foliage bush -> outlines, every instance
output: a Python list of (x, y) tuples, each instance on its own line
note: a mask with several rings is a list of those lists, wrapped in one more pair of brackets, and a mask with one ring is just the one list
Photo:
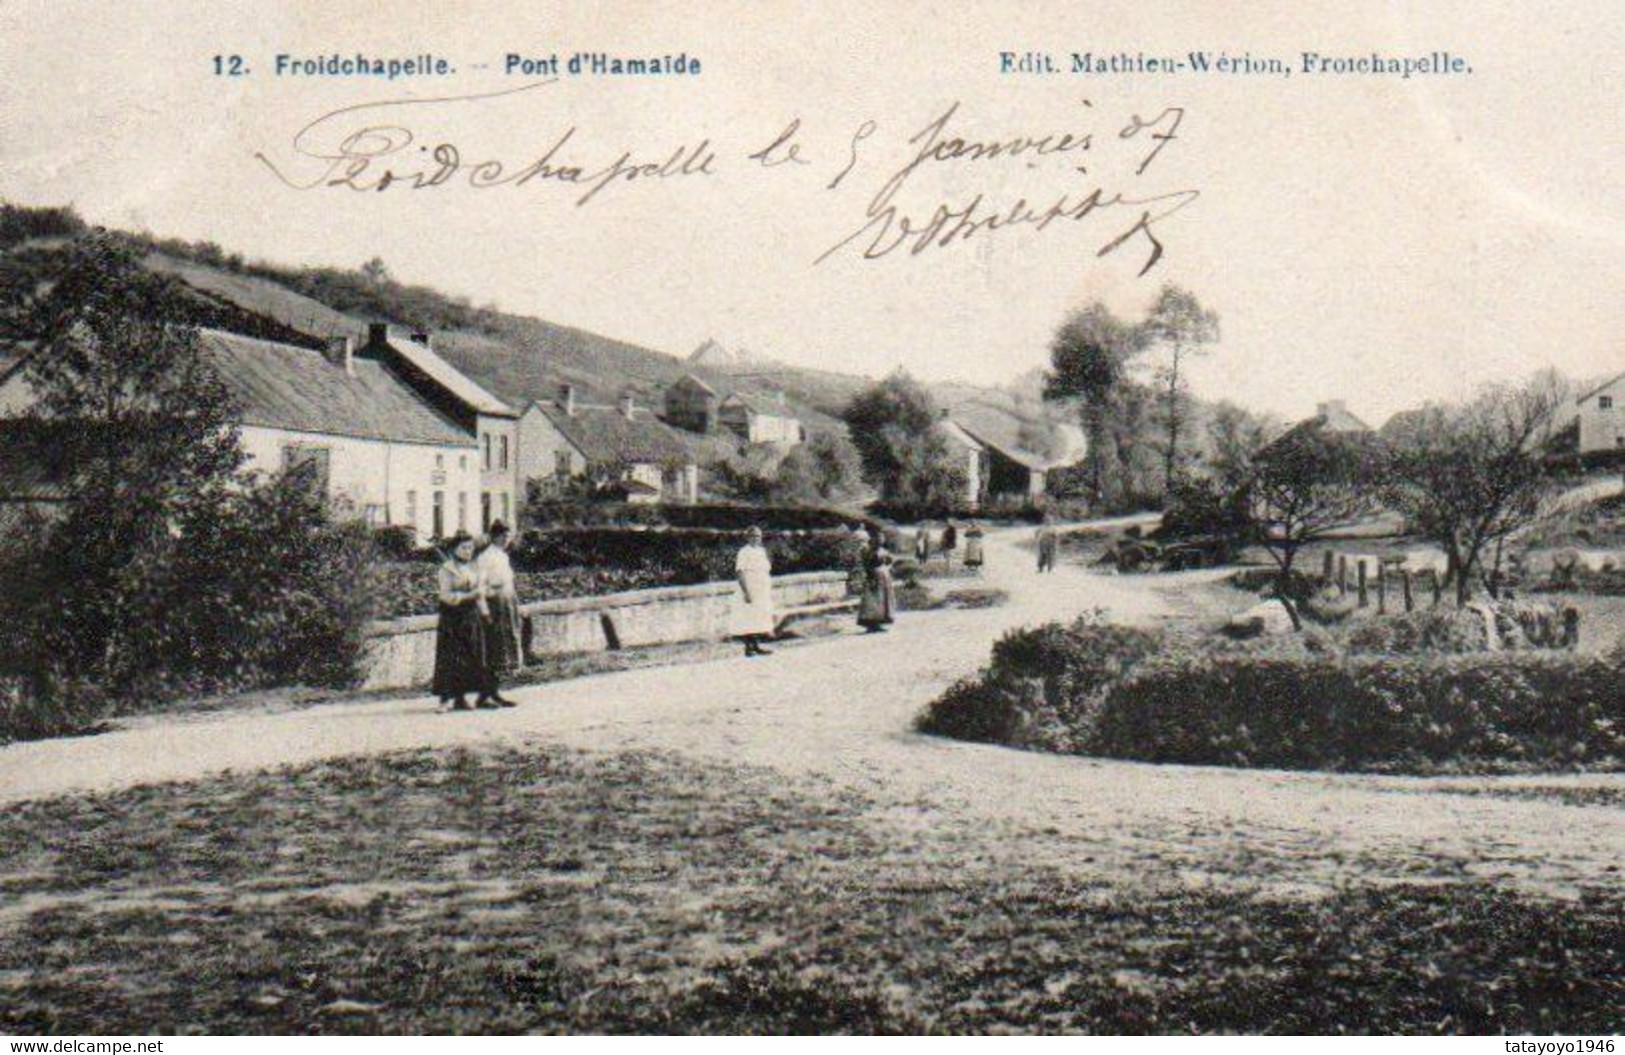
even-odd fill
[(1150, 630), (1104, 624), (1095, 616), (1086, 616), (1070, 625), (1054, 623), (1009, 632), (995, 644), (991, 663), (978, 676), (961, 681), (928, 707), (918, 723), (920, 731), (962, 739), (1065, 752), (1082, 751), (1087, 745), (1101, 691), (1153, 654), (1164, 642), (1162, 636)]
[[(733, 579), (738, 550), (744, 540), (743, 531), (609, 526), (526, 530), (511, 550), (521, 602), (526, 602)], [(857, 565), (863, 542), (861, 535), (843, 530), (767, 532), (765, 538), (775, 576), (815, 571), (848, 571)], [(434, 613), (436, 605), (435, 563), (431, 552), (421, 559), (391, 561), (385, 568), (380, 614), (391, 617)]]
[(1380, 640), (1358, 636), (1356, 647), (1317, 633), (1242, 644), (1196, 641), (1164, 632), (1098, 626), (1085, 619), (1070, 627), (1057, 624), (1010, 633), (995, 648), (992, 663), (977, 676), (960, 682), (928, 707), (917, 724), (925, 732), (1018, 747), (1169, 763), (1353, 770), (1429, 771), (1625, 767), (1625, 656), (1591, 657), (1549, 650), (1444, 654), (1435, 648), (1459, 647), (1454, 620), (1440, 612), (1406, 621), (1410, 629)]
[[(94, 595), (82, 600), (62, 593), (80, 569), (71, 519), (17, 553), (15, 547), (0, 556), (0, 741), (62, 734), (88, 728), (103, 716), (185, 695), (281, 684), (346, 685), (358, 675), (366, 627), (381, 599), (378, 550), (369, 530), (359, 523), (335, 521), (324, 499), (296, 478), (280, 477), (186, 511), (168, 536), (100, 579)], [(82, 632), (94, 623), (94, 637)]]
[(1177, 657), (1147, 665), (1106, 693), (1088, 746), (1092, 753), (1147, 761), (1333, 770), (1612, 766), (1625, 763), (1625, 698), (1619, 666), (1606, 660), (1565, 654), (1515, 652), (1466, 656), (1349, 656), (1263, 657), (1240, 654)]
[(538, 501), (527, 505), (523, 520), (527, 530), (546, 530), (565, 527), (638, 526), (744, 531), (754, 526), (767, 531), (793, 531), (830, 530), (856, 525), (867, 527), (879, 523), (871, 518), (835, 509), (795, 505), (757, 505), (734, 503), (667, 504), (661, 503), (566, 502)]

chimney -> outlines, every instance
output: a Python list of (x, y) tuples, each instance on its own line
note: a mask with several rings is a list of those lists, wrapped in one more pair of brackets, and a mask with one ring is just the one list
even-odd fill
[(430, 346), (430, 336), (428, 332), (424, 330), (413, 330), (410, 336), (412, 341), (426, 346)]
[(631, 392), (626, 392), (621, 395), (618, 402), (620, 412), (622, 416), (629, 420), (635, 417), (636, 410), (635, 397)]
[(573, 385), (569, 383), (564, 383), (559, 386), (558, 404), (567, 416), (573, 416), (575, 408), (575, 390)]
[(386, 322), (371, 322), (368, 327), (368, 347), (380, 347), (388, 342), (388, 327)]
[(1317, 417), (1329, 418), (1335, 415), (1347, 414), (1346, 402), (1342, 400), (1331, 400), (1317, 404)]
[(323, 355), (334, 365), (341, 368), (349, 376), (354, 376), (354, 367), (353, 363), (355, 348), (355, 337), (346, 335), (329, 337)]

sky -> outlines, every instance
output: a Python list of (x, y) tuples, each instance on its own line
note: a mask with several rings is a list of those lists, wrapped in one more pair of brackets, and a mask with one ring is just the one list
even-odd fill
[[(1039, 4), (926, 2), (550, 4), (263, 3), (237, 13), (192, 3), (91, 4), (20, 1), (0, 7), (0, 44), (9, 72), (0, 102), (0, 198), (31, 204), (72, 204), (92, 222), (199, 240), (277, 263), (353, 266), (378, 255), (399, 279), (682, 355), (709, 338), (796, 364), (879, 376), (900, 366), (923, 378), (997, 384), (1045, 363), (1049, 339), (1068, 312), (1099, 298), (1134, 319), (1167, 281), (1184, 286), (1220, 315), (1222, 338), (1190, 371), (1196, 392), (1293, 418), (1332, 398), (1375, 423), (1396, 410), (1552, 366), (1579, 378), (1625, 369), (1625, 140), (1619, 129), (1621, 21), (1608, 3), (1308, 3), (1216, 4), (1145, 2)], [(1080, 219), (978, 230), (952, 245), (863, 257), (944, 208), (980, 218), (1085, 201), (1091, 192), (1152, 204), (1103, 204)], [(1287, 60), (1294, 75), (1071, 74), (1072, 53), (1182, 56), (1193, 50)], [(483, 188), (470, 184), (473, 164), (499, 159), (512, 177), (570, 132), (550, 161), (589, 176), (627, 162), (665, 164), (677, 151), (701, 173), (613, 179), (582, 205), (588, 185), (541, 178)], [(506, 54), (567, 59), (576, 52), (699, 58), (699, 75), (656, 78), (505, 72)], [(354, 54), (445, 57), (457, 71), (441, 78), (276, 77), (274, 58)], [(1335, 56), (1461, 55), (1472, 74), (1414, 78), (1296, 73), (1303, 51)], [(401, 181), (381, 191), (319, 185), (346, 135), (368, 128), (404, 129), (412, 141), (354, 178), (365, 187), (390, 167)], [(935, 138), (985, 144), (1048, 138), (1049, 150), (924, 160), (886, 191), (943, 118)], [(450, 144), (461, 167), (441, 184), (412, 190), (406, 174), (435, 172), (432, 150)], [(1049, 54), (1060, 73), (1000, 73), (1000, 52)], [(752, 158), (794, 120), (797, 158), (769, 167)], [(1142, 276), (1152, 245), (1135, 220), (1179, 203), (1150, 224), (1162, 257)], [(243, 55), (247, 76), (216, 76), (214, 56)]]

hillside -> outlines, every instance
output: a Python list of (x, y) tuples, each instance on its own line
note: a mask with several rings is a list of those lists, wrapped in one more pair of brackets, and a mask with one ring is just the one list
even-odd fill
[[(562, 383), (571, 383), (585, 400), (608, 403), (629, 389), (642, 406), (659, 407), (664, 388), (691, 372), (719, 391), (769, 396), (782, 391), (792, 411), (813, 431), (842, 431), (841, 409), (873, 379), (794, 366), (710, 340), (688, 355), (679, 356), (547, 320), (479, 307), (429, 288), (398, 283), (376, 259), (360, 269), (298, 268), (246, 261), (216, 245), (130, 235), (148, 251), (148, 266), (178, 279), (192, 294), (192, 322), (313, 347), (334, 336), (361, 333), (370, 320), (430, 331), (437, 352), (504, 400), (519, 407), (554, 397)], [(1000, 389), (938, 383), (927, 385), (941, 406), (974, 417), (999, 442), (1024, 445), (1043, 457), (1058, 442), (1050, 409)], [(66, 237), (84, 229), (71, 210), (4, 208), (0, 224), (0, 245), (10, 260), (27, 259), (30, 273), (44, 277)]]

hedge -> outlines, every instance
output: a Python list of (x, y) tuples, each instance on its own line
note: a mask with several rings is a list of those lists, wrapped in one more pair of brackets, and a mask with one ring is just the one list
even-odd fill
[[(520, 600), (524, 602), (732, 579), (744, 532), (663, 528), (589, 527), (525, 531), (512, 551)], [(814, 571), (848, 571), (856, 565), (863, 542), (859, 534), (843, 531), (767, 533), (765, 539), (775, 576)], [(432, 549), (418, 554), (419, 559), (393, 562), (387, 568), (386, 600), (381, 613), (389, 617), (432, 613), (435, 609), (436, 558)]]
[(1570, 654), (1513, 652), (1450, 656), (1186, 656), (1147, 665), (1105, 693), (1089, 741), (1093, 753), (1145, 761), (1333, 770), (1464, 768), (1522, 768), (1530, 765), (1613, 768), (1625, 763), (1625, 685), (1618, 662)]
[(1415, 771), (1625, 767), (1625, 670), (1621, 660), (1539, 650), (1455, 654), (1349, 654), (1314, 636), (1242, 645), (1217, 645), (1163, 632), (1096, 625), (1086, 621), (1014, 631), (996, 644), (991, 664), (977, 676), (960, 682), (929, 706), (917, 724), (923, 732), (1026, 748), (1155, 762), (1306, 769)]
[(758, 526), (765, 531), (822, 530), (840, 529), (853, 525), (868, 527), (878, 523), (868, 516), (831, 509), (797, 506), (771, 506), (728, 503), (677, 504), (586, 501), (538, 501), (527, 504), (523, 520), (526, 530), (546, 530), (564, 527), (599, 527), (632, 526), (687, 528), (742, 531)]

